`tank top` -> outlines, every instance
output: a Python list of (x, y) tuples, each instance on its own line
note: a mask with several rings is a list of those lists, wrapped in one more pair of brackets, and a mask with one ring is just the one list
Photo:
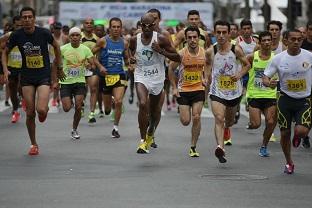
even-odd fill
[(242, 49), (245, 55), (248, 55), (253, 53), (254, 52), (254, 48), (255, 48), (257, 44), (254, 38), (251, 35), (251, 41), (252, 39), (251, 43), (246, 43), (243, 38), (244, 37), (240, 36), (237, 39), (238, 43)]
[(92, 50), (92, 49), (96, 44), (98, 37), (94, 34), (92, 32), (92, 36), (91, 38), (87, 38), (84, 33), (82, 33), (81, 42), (91, 50)]
[(228, 100), (232, 100), (237, 98), (241, 96), (242, 94), (242, 83), (240, 80), (235, 82), (231, 80), (231, 76), (237, 73), (241, 69), (238, 65), (237, 61), (236, 60), (236, 56), (232, 49), (228, 52), (229, 53), (223, 55), (221, 54), (217, 51), (215, 54), (213, 62), (212, 71), (212, 82), (210, 86), (210, 90), (209, 94), (214, 95), (222, 99)]
[(137, 44), (135, 56), (137, 61), (137, 65), (134, 73), (136, 80), (141, 79), (146, 80), (154, 84), (163, 83), (165, 79), (165, 70), (164, 63), (165, 57), (162, 55), (154, 51), (151, 47), (152, 44), (155, 40), (157, 43), (158, 39), (157, 36), (159, 35), (154, 30), (152, 38), (149, 44), (145, 46), (142, 42), (142, 33), (137, 34)]
[(203, 72), (205, 64), (205, 50), (201, 47), (199, 47), (199, 52), (195, 55), (190, 54), (190, 53), (187, 47), (186, 47), (181, 51), (182, 57), (181, 66), (179, 69), (179, 79), (178, 86), (179, 92), (190, 92), (195, 91), (204, 90), (204, 87), (202, 83), (203, 77)]
[(123, 74), (125, 73), (123, 67), (124, 50), (125, 50), (123, 38), (119, 38), (118, 41), (113, 41), (108, 35), (104, 37), (106, 42), (106, 47), (101, 49), (100, 51), (100, 55), (99, 59), (101, 64), (107, 69), (109, 75), (110, 74)]
[(253, 64), (252, 62), (252, 67), (249, 71), (249, 78), (247, 88), (247, 92), (246, 94), (247, 98), (276, 98), (276, 88), (274, 89), (264, 86), (263, 81), (262, 83), (262, 78), (264, 75), (264, 71), (269, 62), (271, 61), (275, 53), (271, 52), (271, 57), (267, 60), (262, 60), (259, 56), (259, 51), (254, 52)]

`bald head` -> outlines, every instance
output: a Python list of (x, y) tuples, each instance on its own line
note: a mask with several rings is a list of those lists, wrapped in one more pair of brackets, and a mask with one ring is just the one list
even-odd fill
[(152, 24), (153, 23), (155, 19), (153, 15), (151, 13), (148, 13), (144, 14), (141, 18), (141, 22), (143, 23), (144, 22), (146, 24)]
[(148, 34), (146, 33), (152, 34), (154, 29), (155, 24), (155, 20), (154, 16), (150, 13), (148, 13), (144, 14), (141, 18), (141, 24), (143, 33)]

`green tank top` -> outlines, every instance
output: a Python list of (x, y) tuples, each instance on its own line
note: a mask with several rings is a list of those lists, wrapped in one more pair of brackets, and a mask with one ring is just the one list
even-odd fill
[(271, 60), (273, 58), (274, 54), (272, 51), (271, 56), (268, 60), (261, 60), (259, 56), (259, 51), (255, 51), (257, 52), (254, 52), (254, 56), (253, 60), (252, 67), (249, 71), (249, 77), (246, 96), (248, 98), (276, 98), (276, 94), (277, 92), (276, 88), (274, 89), (264, 86), (263, 81), (262, 83), (262, 78), (264, 75), (264, 71), (266, 67)]

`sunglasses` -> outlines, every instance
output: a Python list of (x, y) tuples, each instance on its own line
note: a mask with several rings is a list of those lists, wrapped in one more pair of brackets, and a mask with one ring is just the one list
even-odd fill
[(146, 27), (150, 28), (154, 26), (156, 24), (154, 23), (149, 24), (141, 23), (141, 26), (146, 28)]

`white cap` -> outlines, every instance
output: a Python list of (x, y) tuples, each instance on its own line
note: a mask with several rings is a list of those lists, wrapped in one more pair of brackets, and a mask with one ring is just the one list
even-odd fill
[(77, 33), (81, 34), (81, 30), (77, 27), (74, 27), (70, 29), (69, 32), (69, 36), (74, 33)]

